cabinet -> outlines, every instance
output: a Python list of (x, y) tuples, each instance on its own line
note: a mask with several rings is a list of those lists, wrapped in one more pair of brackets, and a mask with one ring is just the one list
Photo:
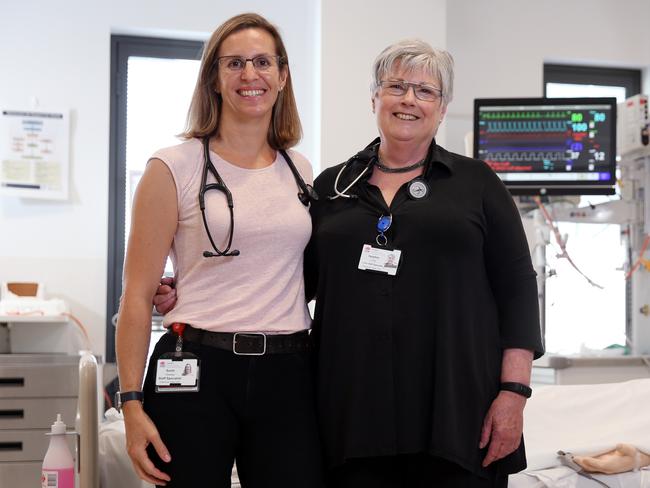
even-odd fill
[[(78, 371), (79, 357), (55, 354), (0, 354), (0, 487), (23, 488), (40, 486), (40, 477), (41, 465), (50, 439), (46, 435), (58, 412), (62, 414), (63, 419), (70, 430), (74, 428), (77, 406), (79, 376)], [(74, 439), (71, 435), (69, 441), (72, 449)]]

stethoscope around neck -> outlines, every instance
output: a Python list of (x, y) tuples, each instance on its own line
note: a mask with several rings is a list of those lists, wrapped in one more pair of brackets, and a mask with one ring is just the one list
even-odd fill
[[(231, 249), (234, 232), (234, 204), (231, 192), (213, 164), (209, 154), (209, 137), (202, 138), (204, 157), (204, 164), (198, 198), (202, 219), (207, 236), (214, 251), (204, 251), (203, 256), (207, 258), (212, 257), (221, 257), (240, 256), (240, 251), (236, 249)], [(220, 250), (216, 245), (209, 229), (205, 213), (205, 193), (211, 190), (217, 190), (225, 195), (230, 217), (230, 230), (227, 245), (224, 250)], [(293, 175), (299, 189), (298, 198), (303, 205), (309, 206), (310, 202), (318, 200), (318, 196), (312, 186), (305, 183), (292, 160), (285, 150), (278, 150), (285, 160)], [(207, 183), (208, 173), (212, 174), (215, 180), (215, 183)]]
[[(358, 199), (358, 195), (354, 194), (348, 193), (374, 165), (378, 160), (378, 156), (379, 142), (374, 142), (345, 162), (338, 172), (333, 185), (334, 194), (327, 197), (329, 201), (343, 198), (351, 200)], [(414, 200), (419, 200), (425, 198), (429, 193), (429, 185), (423, 177), (416, 177), (408, 183), (407, 192), (410, 198)], [(339, 181), (341, 177), (351, 165), (358, 161), (366, 161), (365, 168), (343, 189), (339, 190)]]

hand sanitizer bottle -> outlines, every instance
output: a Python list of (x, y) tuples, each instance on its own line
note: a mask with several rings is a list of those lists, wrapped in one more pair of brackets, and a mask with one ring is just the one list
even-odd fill
[(66, 440), (66, 425), (61, 418), (61, 414), (57, 414), (57, 419), (51, 427), (51, 434), (50, 443), (43, 462), (41, 481), (42, 488), (74, 488), (74, 461)]

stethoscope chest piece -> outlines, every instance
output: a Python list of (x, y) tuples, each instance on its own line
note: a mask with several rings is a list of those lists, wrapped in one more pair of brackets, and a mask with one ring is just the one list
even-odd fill
[(422, 199), (428, 196), (430, 190), (428, 185), (422, 178), (417, 178), (408, 183), (407, 189), (409, 196), (413, 199), (417, 200)]

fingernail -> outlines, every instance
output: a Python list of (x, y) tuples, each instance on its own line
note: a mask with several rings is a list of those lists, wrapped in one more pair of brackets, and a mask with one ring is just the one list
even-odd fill
[(163, 459), (165, 462), (169, 462), (171, 460), (171, 456), (169, 454), (165, 454), (163, 457)]

